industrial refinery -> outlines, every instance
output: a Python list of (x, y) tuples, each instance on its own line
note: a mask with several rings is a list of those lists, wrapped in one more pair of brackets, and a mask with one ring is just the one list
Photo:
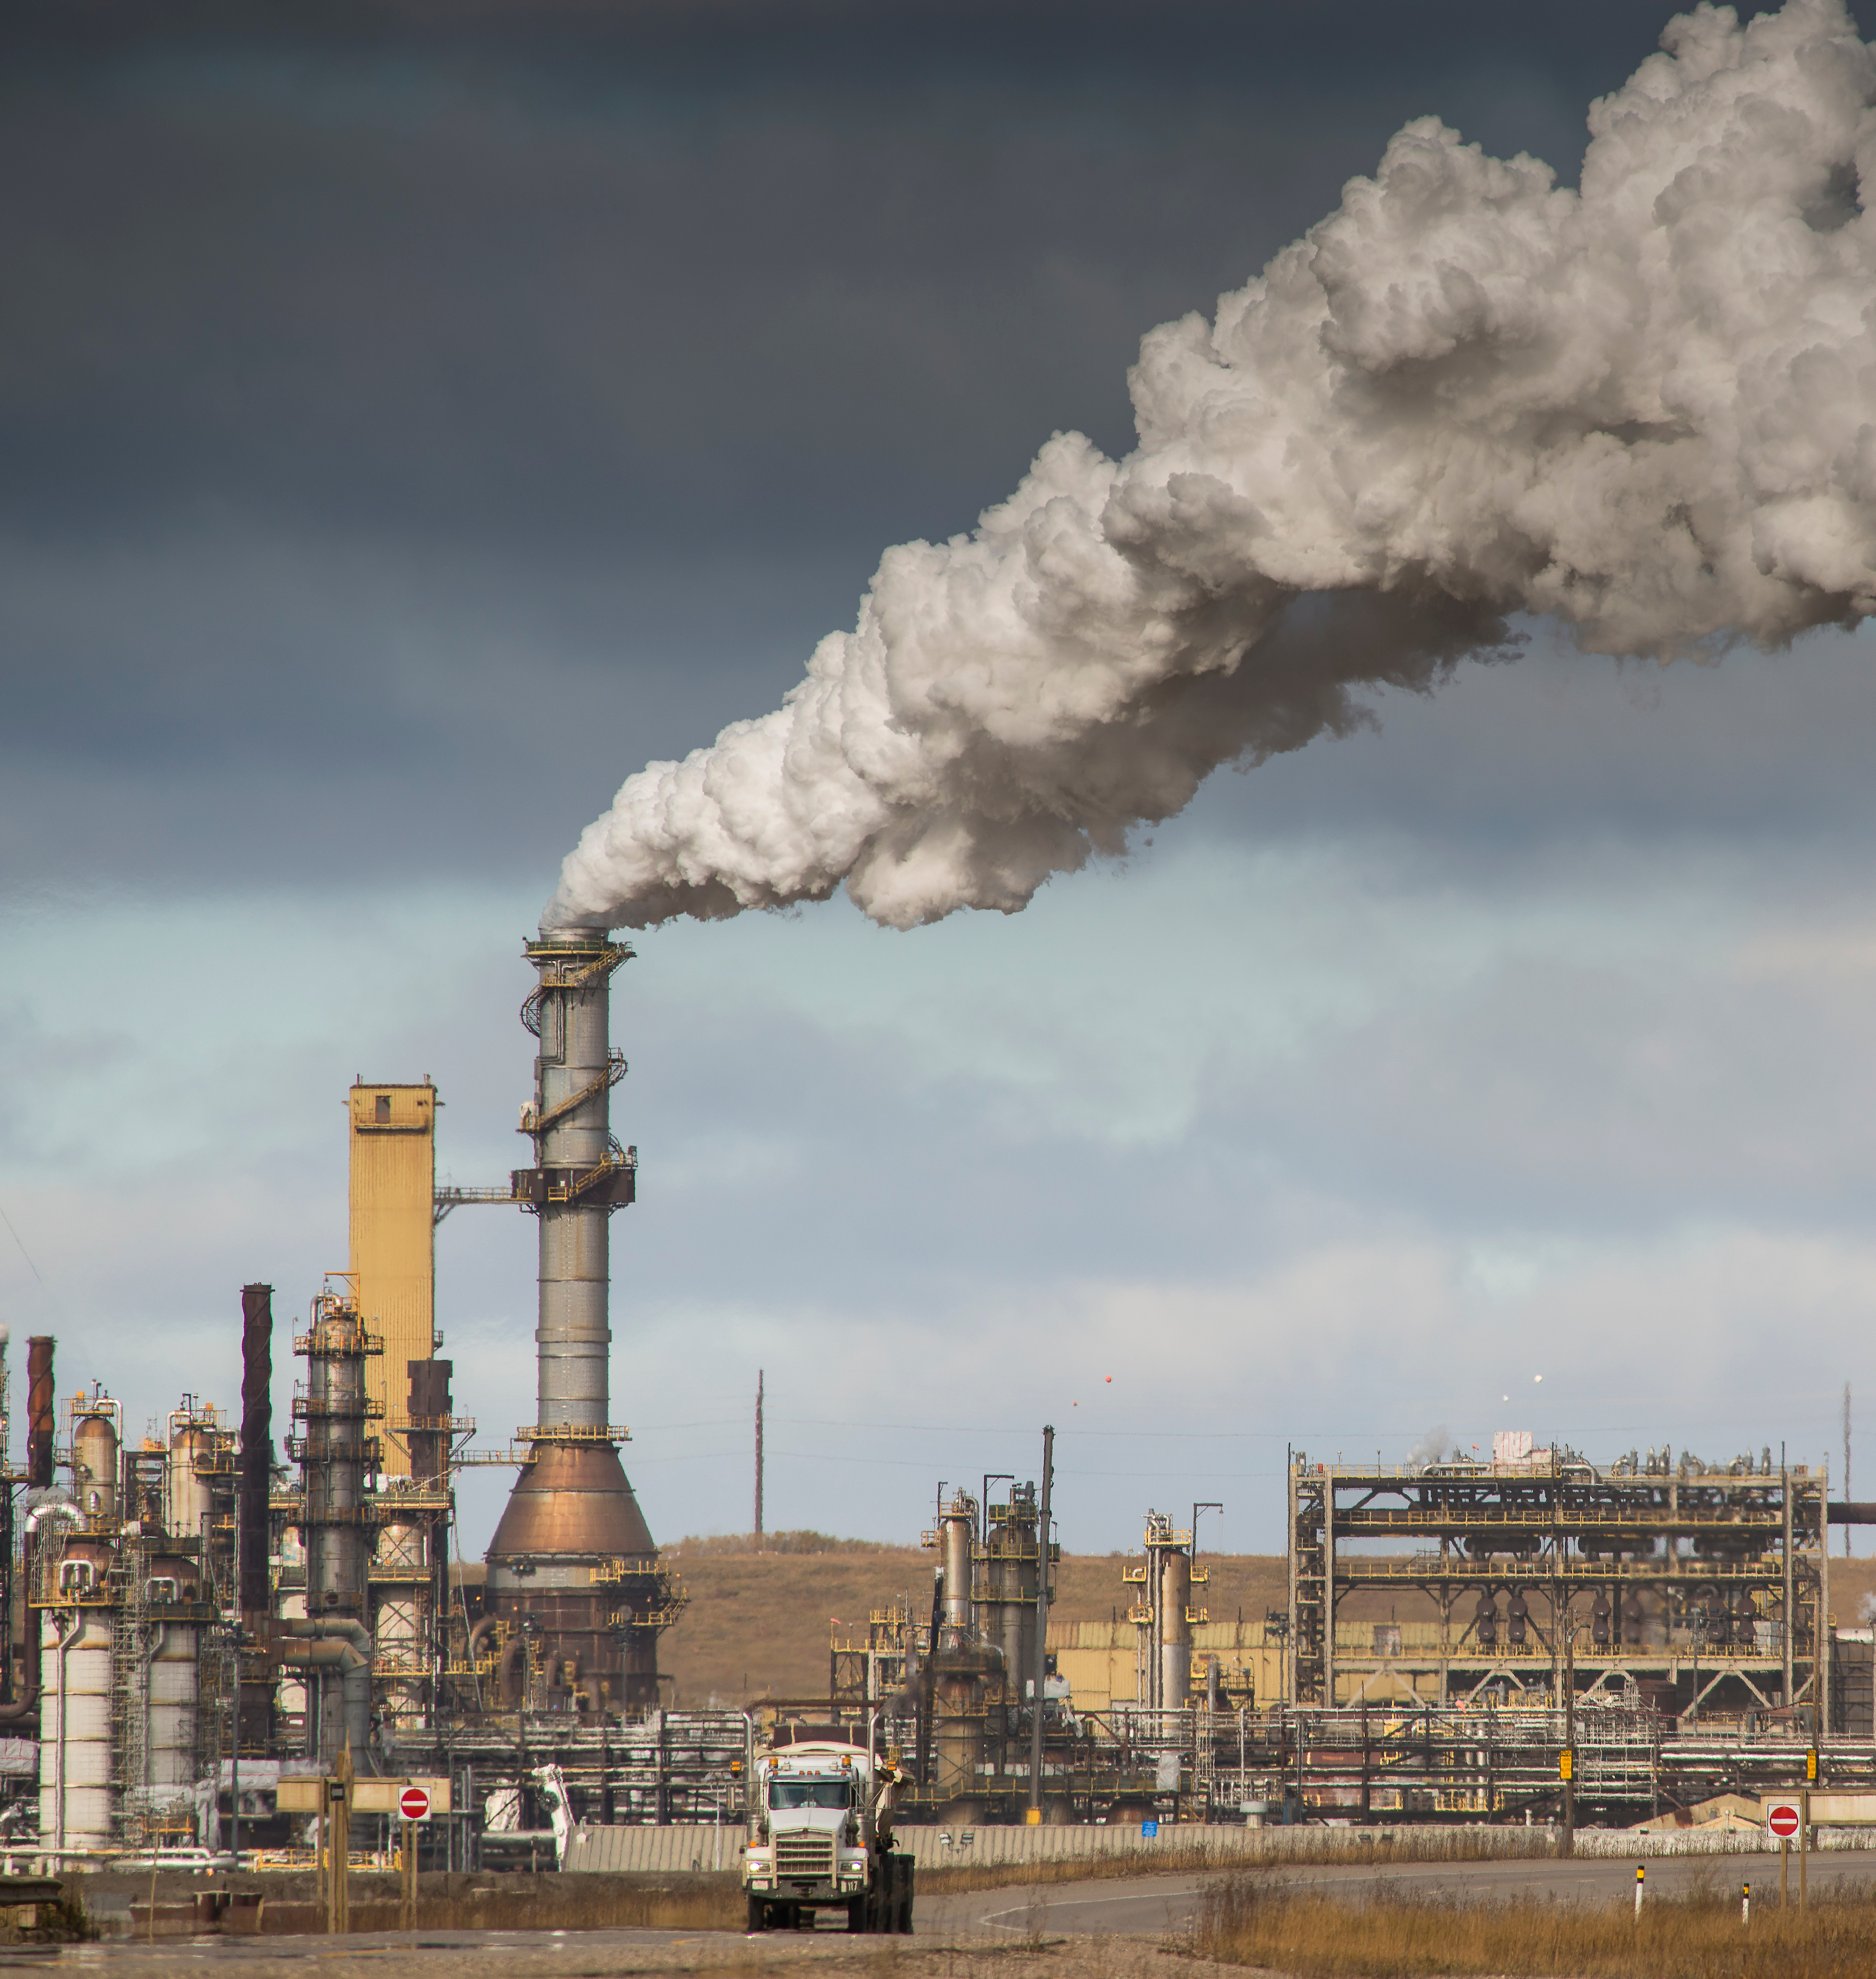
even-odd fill
[[(609, 1221), (635, 1198), (637, 1153), (612, 1135), (609, 1097), (625, 1067), (609, 1035), (609, 983), (632, 951), (599, 930), (547, 929), (523, 951), (537, 980), (520, 1013), (539, 1045), (535, 1089), (520, 1118), (533, 1158), (502, 1187), (437, 1188), (433, 1086), (360, 1081), (348, 1093), (351, 1259), (289, 1328), (265, 1283), (240, 1288), (240, 1407), (184, 1393), (159, 1434), (134, 1437), (103, 1386), (61, 1398), (51, 1337), (27, 1342), (25, 1463), (0, 1491), (0, 1557), (18, 1653), (0, 1662), (0, 1846), (45, 1868), (202, 1858), (291, 1866), (320, 1849), (336, 1781), (350, 1783), (344, 1847), (383, 1849), (363, 1782), (375, 1777), (434, 1806), (419, 1846), (436, 1867), (604, 1867), (638, 1829), (760, 1826), (747, 1787), (782, 1746), (832, 1742), (893, 1787), (893, 1818), (909, 1831), (958, 1824), (1649, 1822), (1730, 1792), (1828, 1785), (1876, 1765), (1871, 1631), (1832, 1620), (1828, 1533), (1876, 1509), (1831, 1500), (1826, 1475), (1762, 1448), (1715, 1465), (1663, 1447), (1601, 1464), (1507, 1434), (1492, 1453), (1392, 1467), (1288, 1462), (1288, 1599), (1257, 1615), (1214, 1617), (1192, 1521), (1149, 1510), (1104, 1623), (1051, 1621), (1059, 1559), (1050, 1431), (1036, 1473), (937, 1487), (930, 1530), (930, 1595), (883, 1605), (830, 1639), (826, 1694), (681, 1712), (661, 1694), (659, 1642), (686, 1606), (623, 1470), (609, 1383)], [(536, 1400), (531, 1420), (487, 1442), (455, 1408), (434, 1308), (433, 1233), (446, 1216), (472, 1204), (506, 1205), (534, 1218), (539, 1248)], [(453, 1525), (458, 1475), (479, 1464), (518, 1473), (479, 1574), (460, 1563)], [(273, 1420), (274, 1361), (296, 1363), (290, 1421)], [(910, 1916), (888, 1877), (868, 1916)], [(0, 1437), (9, 1392), (0, 1344)]]

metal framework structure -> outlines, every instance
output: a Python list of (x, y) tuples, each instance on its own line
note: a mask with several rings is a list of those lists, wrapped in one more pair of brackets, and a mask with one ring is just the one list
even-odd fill
[[(1441, 1705), (1491, 1690), (1559, 1705), (1569, 1672), (1590, 1681), (1616, 1671), (1668, 1687), (1695, 1717), (1710, 1695), (1732, 1711), (1790, 1709), (1818, 1729), (1829, 1725), (1828, 1477), (1824, 1470), (1742, 1457), (1722, 1470), (1685, 1457), (1671, 1468), (1666, 1450), (1599, 1470), (1570, 1454), (1542, 1451), (1513, 1463), (1366, 1467), (1315, 1464), (1294, 1453), (1288, 1473), (1290, 1703), (1321, 1707), (1413, 1696)], [(1337, 1623), (1339, 1605), (1352, 1593), (1423, 1596), (1437, 1626), (1375, 1629), (1367, 1643)]]

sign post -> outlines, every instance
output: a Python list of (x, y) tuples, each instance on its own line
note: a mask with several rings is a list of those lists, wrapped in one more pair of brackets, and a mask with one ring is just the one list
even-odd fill
[(1788, 1897), (1788, 1861), (1791, 1841), (1802, 1831), (1803, 1813), (1800, 1804), (1792, 1800), (1775, 1800), (1767, 1805), (1765, 1817), (1768, 1832), (1778, 1841), (1780, 1857), (1780, 1908), (1785, 1908)]
[(429, 1821), (431, 1812), (430, 1796), (426, 1788), (413, 1783), (405, 1787), (399, 1795), (398, 1810), (403, 1825), (401, 1857), (403, 1930), (413, 1932), (416, 1928), (418, 1874), (417, 1847), (419, 1827)]
[(1808, 1788), (1801, 1796), (1802, 1822), (1800, 1839), (1800, 1913), (1807, 1910), (1808, 1875), (1808, 1858), (1812, 1844), (1811, 1817), (1811, 1795)]
[(355, 1770), (349, 1739), (339, 1755), (333, 1773), (324, 1783), (324, 1796), (330, 1811), (326, 1825), (330, 1849), (327, 1891), (327, 1928), (329, 1935), (349, 1934), (349, 1866), (350, 1819)]

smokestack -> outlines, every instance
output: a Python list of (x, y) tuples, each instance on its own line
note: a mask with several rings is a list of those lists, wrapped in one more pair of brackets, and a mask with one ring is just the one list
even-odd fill
[(56, 1398), (54, 1368), (55, 1337), (31, 1335), (28, 1339), (28, 1369), (27, 1483), (29, 1489), (47, 1489), (52, 1485)]
[(539, 1040), (534, 1102), (523, 1111), (522, 1129), (535, 1140), (536, 1165), (512, 1176), (513, 1198), (539, 1218), (535, 1420), (518, 1430), (532, 1450), (488, 1550), (489, 1589), (494, 1610), (511, 1631), (525, 1627), (535, 1642), (528, 1666), (539, 1679), (505, 1662), (505, 1706), (577, 1711), (588, 1721), (657, 1702), (656, 1640), (676, 1598), (617, 1454), (627, 1432), (609, 1424), (609, 1216), (635, 1198), (635, 1153), (621, 1149), (609, 1130), (609, 1092), (626, 1070), (622, 1055), (609, 1046), (609, 977), (633, 953), (599, 927), (546, 927), (523, 950), (540, 978), (521, 1014)]
[(273, 1455), (271, 1428), (271, 1285), (255, 1283), (243, 1288), (243, 1407), (237, 1513), (240, 1540), (238, 1572), (239, 1606), (247, 1627), (262, 1628), (270, 1609), (269, 1501)]
[(602, 929), (572, 927), (545, 930), (525, 951), (541, 976), (529, 1004), (539, 1042), (535, 1104), (524, 1115), (524, 1129), (535, 1141), (538, 1165), (525, 1174), (539, 1219), (537, 1425), (542, 1430), (605, 1433), (608, 1417), (609, 1218), (612, 1210), (633, 1200), (635, 1163), (618, 1149), (610, 1132), (608, 1095), (625, 1070), (622, 1054), (609, 1046), (609, 981), (612, 973), (632, 954), (629, 946), (609, 943)]
[(409, 1428), (408, 1445), (413, 1478), (422, 1481), (440, 1480), (446, 1475), (450, 1434), (452, 1361), (429, 1358), (408, 1361)]

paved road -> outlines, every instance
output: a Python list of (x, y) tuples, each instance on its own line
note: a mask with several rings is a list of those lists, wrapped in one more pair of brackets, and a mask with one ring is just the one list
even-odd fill
[[(1056, 1936), (1108, 1932), (1157, 1934), (1179, 1928), (1192, 1918), (1205, 1878), (1183, 1877), (1052, 1885), (920, 1900), (920, 1930), (956, 1934), (980, 1930)], [(1533, 1897), (1589, 1903), (1632, 1901), (1636, 1864), (1622, 1858), (1519, 1861), (1402, 1864), (1377, 1870), (1366, 1865), (1295, 1865), (1269, 1872), (1271, 1884), (1364, 1896), (1384, 1888), (1463, 1901)], [(1646, 1891), (1663, 1897), (1683, 1894), (1704, 1885), (1735, 1891), (1747, 1879), (1762, 1898), (1775, 1901), (1779, 1879), (1777, 1857), (1763, 1855), (1738, 1857), (1657, 1858), (1647, 1864)], [(1809, 1885), (1820, 1894), (1839, 1888), (1868, 1895), (1876, 1885), (1876, 1855), (1859, 1853), (1811, 1858)], [(1789, 1865), (1791, 1901), (1798, 1898), (1798, 1864), (1795, 1857)]]
[(270, 1938), (207, 1936), (144, 1941), (124, 1939), (35, 1952), (29, 1948), (0, 1948), (0, 1967), (35, 1965), (63, 1971), (81, 1967), (101, 1967), (114, 1979), (147, 1972), (157, 1978), (205, 1968), (275, 1967), (288, 1961), (312, 1961), (329, 1971), (356, 1965), (363, 1971), (441, 1975), (466, 1971), (522, 1974), (554, 1970), (567, 1952), (578, 1953), (580, 1963), (606, 1971), (626, 1954), (694, 1946), (714, 1951), (744, 1941), (726, 1935), (647, 1930), (588, 1931), (426, 1931), (417, 1933), (353, 1933), (341, 1939), (303, 1936)]
[[(346, 1939), (211, 1938), (69, 1947), (55, 1959), (0, 1950), (0, 1966), (100, 1966), (108, 1979), (179, 1979), (186, 1972), (209, 1970), (237, 1979), (247, 1970), (264, 1979), (287, 1960), (313, 1961), (330, 1979), (370, 1979), (394, 1969), (401, 1979), (449, 1979), (449, 1974), (557, 1975), (566, 1973), (688, 1971), (740, 1961), (759, 1944), (764, 1965), (838, 1961), (845, 1953), (871, 1957), (885, 1941), (850, 1935), (830, 1924), (816, 1933), (774, 1933), (752, 1941), (737, 1934), (649, 1931), (358, 1933)], [(1112, 1934), (1155, 1941), (1190, 1921), (1207, 1878), (1164, 1876), (1018, 1887), (919, 1899), (916, 1938), (932, 1948), (989, 1935), (1063, 1940)], [(1386, 1888), (1463, 1901), (1533, 1896), (1586, 1903), (1631, 1901), (1635, 1881), (1632, 1859), (1426, 1864), (1290, 1865), (1267, 1872), (1271, 1885), (1332, 1890), (1357, 1897)], [(1704, 1881), (1731, 1891), (1746, 1877), (1764, 1901), (1776, 1901), (1778, 1858), (1759, 1856), (1659, 1859), (1649, 1864), (1647, 1889), (1663, 1897), (1684, 1894)], [(1876, 1888), (1876, 1854), (1812, 1858), (1811, 1887), (1821, 1893), (1840, 1887), (1868, 1894)]]

